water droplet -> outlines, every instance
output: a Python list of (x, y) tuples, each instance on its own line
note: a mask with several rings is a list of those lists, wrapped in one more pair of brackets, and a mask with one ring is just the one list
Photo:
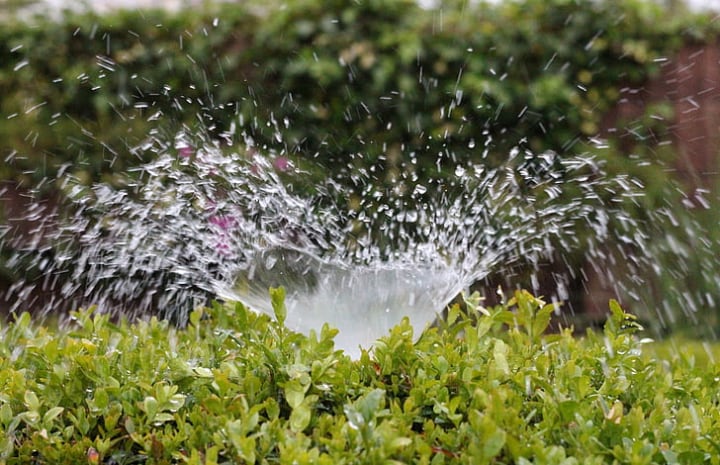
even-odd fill
[(18, 71), (29, 64), (29, 60), (26, 59), (19, 62), (13, 67), (13, 71)]

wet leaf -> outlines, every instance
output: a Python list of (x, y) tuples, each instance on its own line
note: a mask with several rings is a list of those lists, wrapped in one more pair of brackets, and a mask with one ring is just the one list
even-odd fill
[(355, 407), (362, 416), (366, 422), (370, 422), (377, 414), (384, 403), (385, 399), (385, 391), (381, 389), (374, 389), (363, 396), (355, 402)]
[(44, 415), (42, 421), (44, 425), (48, 426), (59, 416), (63, 413), (64, 409), (65, 408), (57, 406), (49, 409)]
[(302, 385), (298, 380), (292, 380), (286, 383), (284, 390), (286, 400), (291, 408), (294, 409), (300, 406), (305, 399), (305, 395), (309, 387), (308, 385)]
[(34, 412), (38, 412), (40, 408), (40, 401), (36, 394), (32, 391), (26, 391), (24, 396), (24, 400), (25, 404), (29, 411)]
[(271, 302), (274, 314), (278, 322), (281, 326), (284, 325), (287, 315), (287, 309), (285, 303), (285, 297), (286, 293), (284, 288), (280, 287), (281, 288), (270, 288), (270, 294)]
[(309, 426), (310, 422), (312, 418), (312, 410), (310, 406), (306, 403), (302, 403), (293, 409), (289, 419), (289, 422), (291, 430), (298, 432), (302, 431)]
[(153, 396), (149, 396), (144, 399), (142, 404), (143, 410), (147, 415), (148, 418), (152, 420), (156, 415), (158, 411), (158, 402)]
[(497, 370), (504, 376), (508, 376), (510, 374), (510, 370), (507, 358), (508, 354), (508, 346), (501, 340), (496, 340), (493, 350), (493, 356)]

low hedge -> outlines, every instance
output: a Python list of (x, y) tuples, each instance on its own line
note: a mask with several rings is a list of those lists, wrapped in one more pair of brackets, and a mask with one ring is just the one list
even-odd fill
[[(293, 333), (271, 318), (256, 314), (239, 304), (197, 309), (186, 328), (176, 328), (163, 321), (115, 322), (90, 310), (77, 312), (63, 329), (33, 324), (26, 313), (3, 327), (0, 348), (0, 462), (10, 464), (163, 464), (176, 463), (347, 464), (456, 463), (489, 464), (720, 464), (720, 420), (717, 363), (697, 367), (688, 356), (661, 361), (645, 354), (637, 322), (614, 302), (603, 332), (574, 337), (570, 330), (544, 335), (554, 308), (525, 292), (518, 292), (498, 307), (484, 309), (474, 295), (468, 302), (466, 314), (453, 306), (444, 319), (421, 333), (403, 321), (355, 361), (333, 348), (336, 331), (326, 326), (309, 336)], [(274, 298), (276, 316), (283, 321), (284, 306)]]

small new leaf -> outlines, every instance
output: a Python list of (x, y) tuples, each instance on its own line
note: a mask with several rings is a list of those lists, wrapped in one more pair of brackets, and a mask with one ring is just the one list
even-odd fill
[(36, 394), (32, 391), (25, 391), (24, 399), (25, 403), (29, 411), (34, 412), (38, 412), (40, 406), (40, 402)]
[(48, 410), (43, 417), (43, 424), (47, 427), (64, 411), (64, 407), (57, 406)]
[(547, 329), (549, 325), (551, 318), (553, 311), (554, 313), (555, 306), (552, 304), (547, 304), (538, 310), (535, 316), (533, 324), (533, 333), (531, 336), (534, 342), (538, 342), (538, 340), (544, 333)]
[(271, 306), (272, 304), (273, 311), (277, 321), (280, 325), (284, 325), (286, 320), (287, 313), (287, 309), (285, 304), (286, 290), (282, 287), (277, 288), (270, 288)]
[(633, 334), (644, 329), (642, 325), (637, 322), (637, 316), (625, 312), (617, 301), (612, 298), (609, 303), (611, 314), (605, 325), (605, 331), (611, 334), (619, 335), (620, 334)]

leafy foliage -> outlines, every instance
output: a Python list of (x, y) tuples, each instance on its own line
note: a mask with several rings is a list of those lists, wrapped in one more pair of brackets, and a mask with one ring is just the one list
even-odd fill
[(509, 148), (524, 143), (537, 152), (548, 149), (567, 154), (586, 150), (584, 139), (597, 133), (604, 113), (615, 103), (623, 86), (641, 85), (658, 70), (656, 59), (669, 56), (686, 40), (713, 40), (713, 22), (703, 16), (669, 15), (653, 1), (614, 2), (530, 0), (492, 4), (449, 1), (440, 10), (422, 9), (412, 0), (349, 2), (330, 0), (293, 0), (279, 5), (254, 2), (220, 3), (203, 12), (122, 11), (102, 16), (68, 12), (59, 22), (38, 17), (29, 23), (8, 20), (0, 30), (0, 111), (5, 121), (0, 127), (0, 147), (8, 162), (0, 173), (4, 177), (34, 184), (47, 176), (49, 185), (61, 167), (72, 161), (71, 172), (84, 183), (123, 169), (159, 150), (172, 149), (172, 138), (180, 128), (203, 126), (215, 135), (243, 132), (258, 145), (284, 151), (334, 171), (350, 162), (360, 167), (378, 164), (378, 181), (400, 180), (414, 172), (422, 179), (435, 170), (439, 154), (441, 167), (453, 171), (457, 163), (487, 155), (489, 161), (503, 159)]
[[(4, 95), (0, 108), (5, 123), (0, 126), (3, 156), (7, 157), (0, 174), (4, 179), (14, 179), (31, 187), (43, 178), (50, 185), (59, 169), (84, 184), (120, 172), (148, 157), (154, 139), (165, 139), (165, 145), (172, 144), (174, 135), (184, 124), (193, 127), (201, 113), (209, 122), (214, 108), (212, 89), (223, 84), (223, 66), (218, 55), (221, 50), (230, 57), (230, 43), (243, 42), (252, 29), (242, 18), (250, 19), (240, 6), (236, 5), (226, 11), (221, 22), (212, 23), (212, 17), (184, 14), (170, 14), (161, 10), (120, 12), (107, 16), (67, 13), (60, 22), (39, 18), (29, 24), (14, 20), (3, 25), (0, 41), (0, 89)], [(203, 34), (204, 40), (193, 40), (196, 34)], [(231, 58), (239, 59), (240, 52)]]
[[(611, 316), (602, 333), (575, 338), (569, 330), (543, 336), (553, 307), (520, 290), (498, 308), (482, 308), (474, 296), (465, 314), (457, 305), (449, 310), (447, 318), (417, 336), (405, 320), (356, 361), (333, 349), (334, 330), (326, 326), (308, 336), (296, 334), (238, 304), (196, 310), (187, 328), (177, 329), (156, 319), (131, 325), (81, 310), (64, 329), (52, 329), (33, 324), (26, 313), (2, 328), (0, 355), (0, 461), (10, 464), (41, 463), (178, 463), (201, 464), (242, 463), (336, 463), (639, 464), (720, 464), (717, 363), (697, 367), (683, 358), (663, 362), (643, 354), (636, 321), (613, 302)], [(272, 299), (279, 316), (283, 307), (281, 291), (274, 291)]]
[[(673, 120), (672, 110), (664, 104), (648, 107), (646, 116), (630, 123), (635, 140), (608, 141), (608, 148), (596, 149), (585, 142), (601, 129), (603, 116), (621, 97), (621, 88), (640, 88), (658, 72), (660, 63), (689, 41), (716, 41), (718, 23), (709, 16), (668, 13), (655, 1), (531, 0), (487, 3), (445, 0), (439, 9), (424, 9), (412, 0), (375, 1), (295, 0), (280, 2), (222, 2), (202, 12), (120, 11), (104, 16), (68, 13), (59, 21), (38, 17), (29, 22), (4, 19), (0, 32), (0, 178), (52, 196), (77, 195), (81, 186), (99, 180), (121, 183), (118, 175), (161, 152), (173, 152), (176, 133), (207, 132), (211, 138), (232, 144), (247, 139), (261, 149), (278, 151), (309, 172), (308, 186), (317, 178), (331, 175), (353, 185), (373, 183), (401, 196), (418, 184), (431, 194), (449, 187), (426, 183), (431, 178), (441, 178), (469, 161), (496, 165), (506, 160), (510, 147), (526, 146), (531, 154), (550, 150), (562, 155), (591, 151), (608, 161), (609, 171), (631, 174), (644, 182), (647, 199), (636, 209), (652, 211), (667, 198), (670, 173), (658, 159), (669, 162), (678, 157), (673, 147), (651, 144), (650, 132), (666, 143)], [(674, 245), (662, 240), (668, 224), (657, 227), (658, 248), (669, 248), (669, 262), (647, 292), (659, 295), (673, 294), (663, 319), (672, 322), (685, 302), (685, 287), (718, 301), (714, 259), (702, 261), (697, 255), (718, 256), (712, 240), (695, 247), (687, 234), (688, 270), (673, 271)], [(26, 277), (1, 265), (12, 253), (8, 240), (0, 243), (0, 279), (6, 287)], [(578, 257), (568, 258), (575, 275), (580, 275)], [(339, 199), (357, 208), (358, 198)], [(718, 219), (708, 215), (711, 232)], [(0, 220), (8, 219), (0, 204)]]

